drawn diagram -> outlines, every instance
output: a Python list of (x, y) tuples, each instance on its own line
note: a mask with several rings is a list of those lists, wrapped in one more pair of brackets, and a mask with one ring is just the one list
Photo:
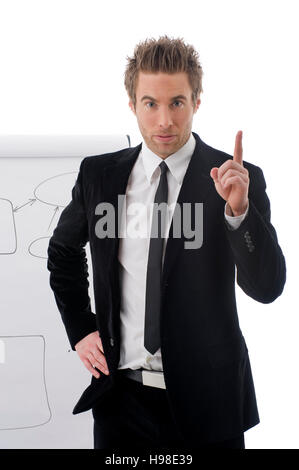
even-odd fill
[[(0, 373), (1, 377), (0, 398), (0, 430), (9, 430), (39, 426), (48, 422), (51, 418), (51, 411), (49, 403), (45, 379), (45, 340), (43, 336), (17, 336), (15, 337), (0, 337)], [(12, 404), (15, 410), (13, 414), (10, 412)]]
[[(35, 198), (29, 198), (28, 202), (24, 203), (20, 206), (13, 207), (12, 202), (6, 199), (0, 199), (0, 217), (1, 223), (0, 254), (14, 254), (17, 249), (17, 238), (15, 218), (15, 214), (29, 204), (31, 207), (34, 203), (39, 202), (47, 206), (54, 207), (54, 211), (48, 226), (48, 231), (53, 225), (58, 212), (65, 207), (69, 202), (65, 195), (70, 193), (71, 189), (75, 183), (77, 172), (70, 172), (64, 174), (52, 176), (46, 180), (41, 182), (33, 191)], [(41, 257), (47, 259), (47, 249), (49, 237), (40, 237), (30, 242), (28, 247), (28, 251), (32, 256)]]

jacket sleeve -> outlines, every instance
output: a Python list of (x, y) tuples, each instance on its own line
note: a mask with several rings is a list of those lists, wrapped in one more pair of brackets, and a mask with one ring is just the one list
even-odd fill
[(54, 293), (56, 303), (61, 315), (72, 349), (75, 350), (75, 346), (77, 342), (90, 333), (97, 330), (95, 315), (91, 310), (90, 299), (88, 293), (89, 282), (88, 281), (88, 268), (86, 256), (85, 246), (88, 240), (88, 226), (83, 198), (82, 183), (82, 178), (85, 159), (82, 160), (76, 182), (72, 190), (72, 198), (70, 203), (64, 209), (61, 214), (57, 225), (49, 242), (47, 268), (50, 272), (50, 285)]
[(275, 229), (270, 221), (271, 217), (270, 202), (266, 192), (266, 184), (262, 170), (258, 167), (254, 165), (254, 173), (250, 175), (249, 204), (248, 214), (236, 230), (232, 230), (226, 221), (224, 221), (229, 242), (234, 255), (235, 262), (237, 270), (237, 283), (247, 295), (260, 302), (265, 303), (271, 303), (282, 293), (286, 279), (286, 269), (285, 258), (279, 245), (277, 235)]

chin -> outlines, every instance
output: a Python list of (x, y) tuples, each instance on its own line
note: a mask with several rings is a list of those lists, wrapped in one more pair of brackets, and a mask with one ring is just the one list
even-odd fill
[(174, 153), (180, 146), (178, 141), (167, 143), (158, 143), (157, 141), (153, 140), (151, 140), (150, 145), (151, 143), (151, 147), (156, 149), (160, 151), (162, 153)]
[(166, 156), (165, 157), (170, 155), (176, 152), (178, 148), (169, 146), (169, 147), (164, 146), (162, 147), (155, 147), (156, 150), (152, 150), (154, 151), (160, 155)]

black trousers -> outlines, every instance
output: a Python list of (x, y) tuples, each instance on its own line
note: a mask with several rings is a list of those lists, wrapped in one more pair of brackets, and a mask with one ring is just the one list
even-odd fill
[[(172, 415), (168, 402), (165, 389), (148, 386), (126, 377), (118, 372), (117, 381), (114, 388), (91, 409), (94, 419), (94, 449), (121, 449), (126, 451), (136, 449), (144, 451), (153, 450), (187, 450), (193, 449), (184, 439), (177, 427)], [(245, 449), (244, 434), (234, 439), (205, 445), (197, 445), (196, 448), (220, 448)]]

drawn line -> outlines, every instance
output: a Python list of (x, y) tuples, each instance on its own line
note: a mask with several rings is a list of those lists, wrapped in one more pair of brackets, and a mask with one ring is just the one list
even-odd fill
[(4, 200), (7, 201), (11, 205), (12, 211), (13, 224), (15, 236), (16, 245), (15, 246), (15, 250), (13, 252), (5, 253), (3, 252), (2, 254), (0, 251), (0, 255), (7, 255), (15, 253), (17, 250), (17, 237), (15, 221), (13, 206), (12, 202), (9, 200), (5, 198), (0, 198), (0, 200)]

